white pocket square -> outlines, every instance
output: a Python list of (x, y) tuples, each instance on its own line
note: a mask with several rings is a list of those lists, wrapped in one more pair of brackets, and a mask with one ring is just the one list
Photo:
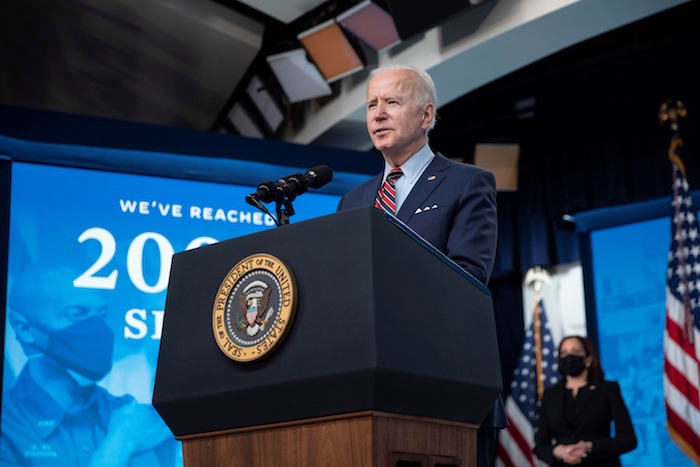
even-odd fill
[(418, 208), (414, 213), (414, 214), (418, 214), (432, 210), (439, 208), (437, 207), (439, 206), (435, 204), (431, 206), (426, 206), (422, 208)]

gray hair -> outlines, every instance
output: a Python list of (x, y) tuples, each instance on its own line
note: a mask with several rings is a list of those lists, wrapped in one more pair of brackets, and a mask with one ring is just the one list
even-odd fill
[(368, 82), (376, 75), (389, 71), (408, 71), (414, 74), (415, 91), (414, 95), (416, 102), (419, 107), (423, 107), (431, 102), (435, 109), (431, 123), (426, 132), (430, 132), (435, 127), (437, 112), (437, 93), (435, 83), (429, 74), (422, 69), (411, 65), (399, 64), (392, 64), (379, 67), (371, 71), (369, 77)]

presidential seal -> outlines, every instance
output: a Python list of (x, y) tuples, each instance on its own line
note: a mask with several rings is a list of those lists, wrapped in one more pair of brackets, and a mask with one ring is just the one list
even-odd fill
[(234, 361), (246, 363), (255, 361), (267, 355), (280, 344), (290, 327), (296, 309), (297, 297), (296, 283), (290, 270), (280, 259), (267, 254), (255, 254), (247, 257), (234, 266), (225, 277), (218, 290), (215, 300), (212, 317), (212, 325), (215, 339), (221, 351)]

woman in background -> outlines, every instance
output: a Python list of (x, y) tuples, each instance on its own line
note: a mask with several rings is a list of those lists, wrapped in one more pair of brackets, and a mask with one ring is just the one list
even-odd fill
[[(535, 436), (535, 447), (533, 451), (538, 458), (552, 466), (565, 465), (598, 466), (621, 466), (619, 456), (636, 448), (637, 440), (629, 413), (621, 394), (619, 384), (615, 381), (606, 381), (598, 356), (591, 341), (587, 337), (569, 336), (561, 340), (558, 352), (558, 367), (564, 378), (544, 392), (540, 408), (538, 426)], [(614, 422), (614, 435), (611, 434), (611, 422)]]

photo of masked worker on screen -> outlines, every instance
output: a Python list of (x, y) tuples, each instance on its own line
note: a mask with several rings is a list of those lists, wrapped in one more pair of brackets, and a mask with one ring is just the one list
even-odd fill
[(0, 465), (143, 466), (172, 466), (179, 447), (170, 431), (150, 404), (139, 404), (130, 394), (115, 396), (98, 384), (112, 369), (115, 333), (106, 320), (108, 307), (99, 290), (74, 288), (75, 271), (65, 268), (29, 270), (14, 278), (8, 293), (7, 323), (11, 326), (26, 358), (11, 389), (4, 388), (0, 445)]

